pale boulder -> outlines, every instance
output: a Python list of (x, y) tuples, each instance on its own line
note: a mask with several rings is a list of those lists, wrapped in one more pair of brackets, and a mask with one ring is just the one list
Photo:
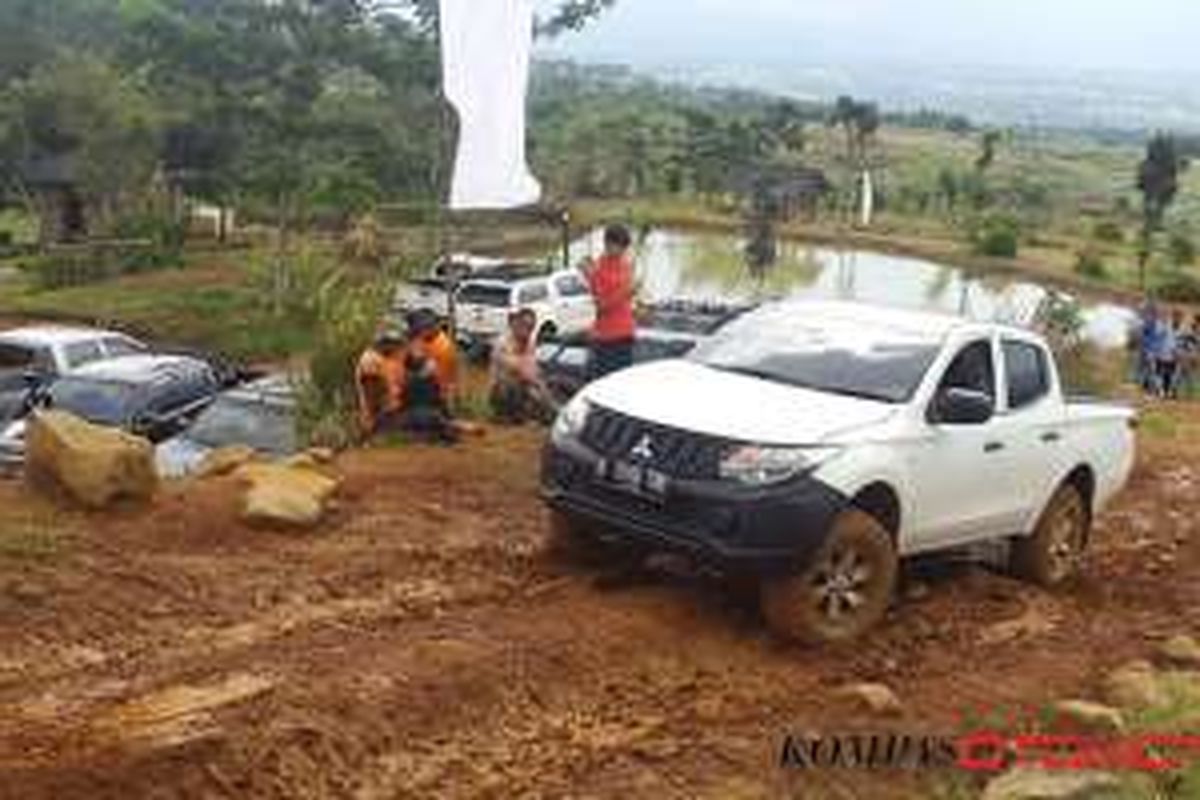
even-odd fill
[(246, 487), (241, 510), (242, 519), (251, 525), (269, 527), (312, 528), (319, 524), (329, 510), (339, 484), (337, 479), (311, 467), (284, 463), (270, 464), (252, 464), (241, 467), (236, 474)]
[(1054, 704), (1053, 709), (1056, 721), (1067, 725), (1074, 730), (1087, 733), (1121, 734), (1127, 729), (1122, 713), (1118, 709), (1097, 703), (1083, 700), (1063, 700)]
[(1104, 680), (1104, 695), (1108, 701), (1123, 708), (1139, 710), (1164, 706), (1169, 702), (1169, 696), (1153, 666), (1146, 661), (1133, 661), (1110, 673)]
[(860, 683), (844, 686), (837, 691), (837, 695), (855, 702), (870, 713), (881, 716), (896, 716), (902, 714), (904, 709), (902, 703), (894, 692), (888, 686), (877, 683)]
[(54, 486), (88, 509), (102, 509), (119, 500), (143, 501), (152, 497), (158, 486), (154, 449), (149, 441), (119, 430), (94, 425), (68, 413), (50, 410), (34, 413), (27, 422), (25, 472), (27, 481), (34, 487)]
[(1132, 798), (1142, 795), (1129, 795), (1119, 778), (1111, 773), (1096, 771), (1051, 771), (1029, 768), (1016, 768), (990, 781), (983, 792), (982, 800), (1090, 800)]
[(1200, 668), (1200, 643), (1192, 637), (1184, 635), (1179, 635), (1173, 637), (1162, 644), (1159, 649), (1159, 654), (1165, 661), (1187, 667)]
[(197, 470), (197, 477), (201, 478), (225, 476), (231, 474), (244, 465), (259, 459), (259, 455), (253, 448), (243, 445), (235, 445), (214, 450), (205, 455)]

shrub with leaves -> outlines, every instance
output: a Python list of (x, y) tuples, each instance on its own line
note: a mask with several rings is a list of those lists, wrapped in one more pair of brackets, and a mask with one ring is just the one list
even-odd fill
[(1001, 258), (1015, 258), (1019, 250), (1020, 227), (1016, 219), (1006, 214), (992, 214), (983, 218), (972, 233), (972, 244), (976, 254)]
[(1093, 230), (1093, 238), (1101, 242), (1113, 244), (1118, 244), (1123, 242), (1125, 238), (1124, 232), (1121, 226), (1118, 222), (1111, 220), (1104, 220), (1097, 222)]
[(1196, 245), (1190, 237), (1182, 233), (1175, 233), (1170, 237), (1168, 245), (1171, 262), (1177, 266), (1185, 266), (1192, 265), (1195, 261), (1197, 256)]
[(1102, 280), (1108, 278), (1108, 271), (1102, 255), (1095, 247), (1087, 247), (1077, 253), (1074, 271), (1078, 274), (1085, 277)]
[(333, 284), (316, 299), (316, 318), (308, 373), (297, 388), (298, 403), (297, 416), (300, 438), (309, 444), (340, 449), (353, 444), (357, 438), (355, 375), (358, 358), (374, 338), (386, 303), (386, 286), (379, 284), (354, 287)]

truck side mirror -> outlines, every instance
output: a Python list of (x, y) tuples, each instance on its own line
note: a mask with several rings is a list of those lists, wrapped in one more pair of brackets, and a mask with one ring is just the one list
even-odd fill
[(966, 388), (952, 387), (941, 391), (937, 394), (932, 410), (931, 423), (948, 425), (981, 425), (990, 421), (994, 414), (995, 404), (994, 399), (986, 393)]

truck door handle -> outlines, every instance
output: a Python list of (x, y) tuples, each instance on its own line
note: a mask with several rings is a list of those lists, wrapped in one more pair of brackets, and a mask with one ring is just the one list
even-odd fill
[(1041, 441), (1045, 443), (1056, 443), (1062, 440), (1062, 435), (1057, 432), (1049, 432), (1042, 434)]
[(984, 452), (989, 454), (999, 452), (1003, 450), (1006, 446), (1001, 442), (989, 442), (984, 445)]

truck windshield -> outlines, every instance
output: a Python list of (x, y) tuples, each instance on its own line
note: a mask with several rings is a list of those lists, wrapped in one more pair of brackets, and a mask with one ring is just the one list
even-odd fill
[(794, 308), (771, 308), (737, 320), (695, 349), (689, 358), (710, 367), (813, 390), (891, 403), (903, 403), (910, 399), (939, 352), (942, 342), (929, 334), (883, 326), (867, 327), (858, 320), (803, 319)]
[(134, 386), (128, 384), (77, 378), (65, 378), (55, 382), (50, 391), (50, 403), (52, 408), (69, 412), (95, 424), (114, 426), (125, 426), (133, 417)]
[(189, 439), (212, 448), (243, 444), (260, 451), (275, 455), (284, 455), (294, 452), (297, 446), (294, 418), (289, 409), (271, 404), (250, 402), (229, 398), (221, 398), (202, 414), (186, 435)]
[(479, 305), (506, 308), (511, 304), (512, 288), (508, 286), (500, 286), (480, 284), (466, 284), (460, 289), (457, 300), (460, 304)]

